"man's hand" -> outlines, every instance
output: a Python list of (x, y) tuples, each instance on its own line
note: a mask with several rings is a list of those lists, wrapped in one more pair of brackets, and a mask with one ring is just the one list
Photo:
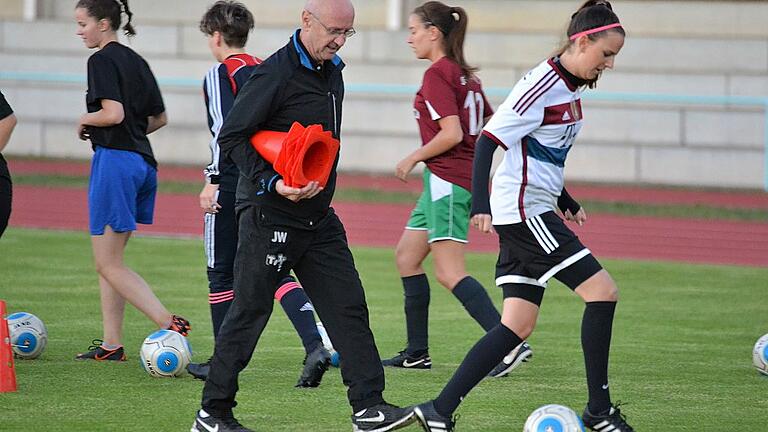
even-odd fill
[(580, 226), (583, 226), (587, 219), (587, 216), (585, 212), (583, 206), (574, 216), (569, 209), (564, 214), (565, 219), (576, 223)]
[(221, 207), (217, 200), (217, 196), (219, 185), (217, 184), (206, 184), (199, 195), (199, 200), (200, 206), (206, 213), (210, 213), (214, 214), (219, 212), (218, 211)]
[(309, 199), (315, 196), (323, 190), (318, 181), (313, 181), (301, 188), (290, 187), (285, 185), (284, 181), (281, 179), (276, 182), (275, 191), (284, 197), (294, 202), (304, 199)]
[(471, 225), (479, 230), (484, 233), (489, 233), (493, 232), (492, 222), (492, 218), (490, 214), (477, 214), (471, 217)]

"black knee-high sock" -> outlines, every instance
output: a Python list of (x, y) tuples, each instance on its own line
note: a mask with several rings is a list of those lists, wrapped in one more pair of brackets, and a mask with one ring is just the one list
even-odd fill
[(600, 413), (606, 410), (610, 405), (610, 393), (608, 387), (608, 367), (613, 318), (617, 302), (588, 302), (585, 308), (582, 321), (581, 334), (582, 346), (584, 355), (589, 396), (588, 408), (591, 413)]
[(214, 338), (218, 335), (220, 328), (234, 298), (233, 283), (233, 276), (231, 271), (223, 271), (222, 270), (208, 267), (207, 272), (207, 276), (209, 283), (209, 302)]
[(428, 317), (430, 298), (430, 289), (428, 279), (425, 274), (411, 276), (402, 278), (402, 282), (404, 289), (404, 308), (406, 317), (407, 337), (408, 343), (406, 348), (406, 352), (411, 355), (420, 354), (428, 350)]
[(275, 297), (280, 303), (285, 312), (301, 339), (307, 355), (323, 343), (317, 328), (312, 305), (305, 292), (292, 276), (282, 281), (276, 292)]
[(213, 327), (214, 341), (218, 333), (220, 328), (222, 324), (224, 318), (232, 302), (232, 298), (225, 300), (214, 300), (209, 297), (210, 308)]
[(442, 415), (450, 418), (462, 400), (511, 350), (523, 341), (520, 337), (500, 322), (495, 327), (491, 329), (472, 347), (451, 379), (434, 402), (435, 409)]
[(452, 291), (454, 295), (463, 305), (467, 311), (481, 326), (486, 331), (496, 326), (500, 321), (500, 316), (498, 312), (485, 289), (477, 280), (470, 276), (466, 276), (456, 285)]

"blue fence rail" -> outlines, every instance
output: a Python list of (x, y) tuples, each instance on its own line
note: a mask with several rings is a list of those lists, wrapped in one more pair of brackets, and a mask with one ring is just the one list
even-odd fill
[[(609, 102), (654, 104), (699, 105), (710, 105), (734, 107), (756, 107), (763, 109), (764, 119), (764, 190), (768, 192), (768, 97), (738, 96), (718, 96), (639, 93), (607, 92), (596, 91), (584, 93), (584, 98), (590, 100)], [(40, 72), (8, 72), (0, 71), (0, 81), (14, 81), (60, 83), (78, 83), (85, 84), (87, 78), (83, 75)], [(417, 86), (390, 84), (375, 84), (351, 83), (346, 85), (346, 93), (392, 94), (399, 95), (413, 95), (418, 90)], [(157, 79), (161, 86), (186, 87), (200, 88), (202, 80), (190, 78), (161, 77)], [(510, 88), (485, 88), (486, 94), (490, 96), (503, 97), (509, 93)]]

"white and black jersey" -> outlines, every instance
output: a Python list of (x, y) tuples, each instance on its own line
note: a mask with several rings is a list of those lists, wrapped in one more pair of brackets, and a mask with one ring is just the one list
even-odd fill
[(218, 142), (218, 135), (225, 119), (233, 105), (238, 91), (245, 83), (255, 67), (261, 63), (260, 59), (245, 53), (239, 53), (230, 56), (220, 63), (212, 67), (205, 76), (203, 87), (205, 99), (208, 124), (212, 137), (209, 143), (211, 154), (211, 163), (205, 168), (204, 173), (209, 182), (220, 184), (220, 191), (235, 192), (239, 175), (237, 168), (228, 158), (222, 156)]
[(564, 169), (566, 157), (582, 126), (581, 91), (567, 79), (553, 59), (543, 62), (525, 75), (515, 86), (507, 98), (484, 128), (483, 134), (505, 150), (503, 161), (493, 177), (493, 186), (490, 202), (494, 225), (514, 224), (557, 208), (557, 201), (564, 184)]

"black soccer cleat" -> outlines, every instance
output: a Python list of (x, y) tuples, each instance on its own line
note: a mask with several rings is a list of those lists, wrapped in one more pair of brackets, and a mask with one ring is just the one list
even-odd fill
[(190, 432), (255, 432), (251, 429), (249, 429), (240, 424), (231, 414), (223, 417), (215, 417), (204, 410), (200, 409), (197, 414), (195, 421), (191, 427)]
[(412, 408), (416, 419), (417, 419), (425, 432), (450, 432), (454, 431), (455, 423), (454, 419), (449, 418), (442, 415), (437, 412), (434, 407), (434, 401), (429, 401)]
[(124, 349), (122, 346), (113, 350), (105, 349), (102, 345), (103, 341), (100, 339), (94, 339), (89, 347), (87, 352), (78, 354), (75, 358), (77, 360), (113, 361), (125, 361), (126, 357), (124, 353)]
[(320, 343), (305, 359), (302, 373), (295, 387), (300, 388), (309, 388), (318, 387), (320, 384), (324, 373), (328, 370), (331, 360), (331, 356), (327, 349)]
[(186, 337), (192, 328), (190, 322), (186, 319), (180, 316), (176, 315), (172, 315), (171, 323), (167, 328), (167, 330), (171, 330), (177, 332)]
[(432, 361), (427, 351), (422, 354), (417, 356), (411, 356), (404, 350), (393, 357), (382, 361), (383, 366), (411, 369), (431, 369)]
[(187, 372), (196, 379), (202, 380), (203, 381), (207, 380), (210, 370), (210, 359), (206, 361), (201, 363), (189, 363), (186, 368)]
[(414, 422), (415, 420), (413, 411), (409, 408), (401, 408), (385, 402), (362, 410), (352, 415), (353, 432), (381, 432), (390, 431), (402, 428)]
[(505, 376), (518, 367), (524, 362), (527, 362), (534, 355), (528, 343), (524, 341), (516, 347), (506, 356), (503, 359), (488, 375), (488, 377), (500, 378)]
[(634, 430), (626, 421), (626, 417), (620, 413), (619, 404), (618, 402), (615, 406), (611, 406), (603, 412), (597, 415), (590, 413), (588, 407), (585, 408), (582, 417), (584, 425), (593, 431), (604, 432), (634, 432)]

